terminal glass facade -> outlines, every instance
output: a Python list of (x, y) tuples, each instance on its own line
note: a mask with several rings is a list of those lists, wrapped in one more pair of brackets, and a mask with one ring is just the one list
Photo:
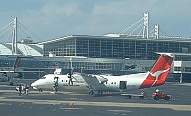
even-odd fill
[[(82, 56), (94, 58), (107, 58), (122, 59), (126, 58), (135, 59), (140, 59), (151, 60), (156, 59), (156, 55), (157, 56), (155, 52), (160, 52), (181, 53), (191, 53), (191, 42), (178, 41), (171, 39), (157, 39), (159, 40), (153, 39), (133, 38), (128, 37), (124, 38), (118, 37), (119, 38), (114, 37), (96, 36), (75, 36), (73, 37), (69, 37), (62, 40), (62, 39), (58, 41), (54, 42), (49, 42), (44, 44), (44, 56), (48, 56), (49, 52), (51, 52), (57, 56)], [(182, 56), (181, 59), (185, 59)]]

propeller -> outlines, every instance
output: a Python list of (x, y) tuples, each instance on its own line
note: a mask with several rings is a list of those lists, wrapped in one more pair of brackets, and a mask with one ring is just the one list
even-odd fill
[(55, 90), (56, 93), (58, 90), (58, 81), (59, 77), (55, 76), (54, 78), (55, 82), (54, 80), (54, 86), (53, 86)]

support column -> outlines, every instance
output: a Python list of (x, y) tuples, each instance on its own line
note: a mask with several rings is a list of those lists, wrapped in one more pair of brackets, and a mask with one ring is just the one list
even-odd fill
[(12, 53), (13, 55), (17, 54), (17, 17), (14, 17), (13, 24), (13, 31), (12, 44)]
[(145, 13), (144, 14), (144, 25), (143, 34), (143, 38), (145, 38), (145, 36), (148, 40), (149, 36), (149, 13), (147, 12)]
[(156, 24), (154, 27), (154, 35), (157, 40), (159, 37), (159, 24)]

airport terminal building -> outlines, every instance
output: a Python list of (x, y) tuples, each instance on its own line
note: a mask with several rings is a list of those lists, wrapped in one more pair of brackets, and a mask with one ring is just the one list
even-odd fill
[[(19, 70), (34, 70), (43, 71), (47, 73), (52, 72), (55, 67), (61, 67), (64, 73), (68, 72), (72, 67), (76, 71), (80, 72), (101, 74), (105, 73), (110, 74), (115, 74), (115, 75), (132, 73), (149, 71), (154, 63), (158, 56), (155, 52), (162, 52), (175, 53), (175, 59), (174, 66), (172, 72), (174, 77), (178, 77), (182, 76), (184, 80), (184, 78), (189, 77), (191, 70), (191, 40), (184, 38), (161, 38), (157, 39), (153, 37), (148, 39), (137, 36), (128, 36), (124, 35), (114, 36), (101, 36), (79, 35), (73, 35), (59, 38), (48, 41), (43, 42), (34, 44), (26, 43), (28, 44), (18, 44), (18, 49), (20, 54), (26, 57), (20, 58), (22, 59), (19, 63)], [(0, 59), (1, 69), (5, 69), (5, 67), (12, 67), (15, 62), (15, 57), (18, 57), (10, 54), (1, 54)], [(11, 50), (3, 44), (1, 44), (2, 48)], [(38, 78), (38, 74), (34, 72), (34, 78)]]
[[(121, 59), (126, 59), (149, 60), (155, 60), (156, 58), (156, 53), (154, 52), (159, 52), (180, 53), (191, 53), (191, 44), (189, 39), (175, 38), (163, 38), (157, 39), (153, 38), (145, 39), (147, 38), (138, 37), (118, 36), (120, 37), (100, 36), (92, 36), (82, 35), (79, 35), (75, 36), (69, 36), (49, 41), (41, 43), (44, 45), (44, 56), (49, 56), (50, 52), (54, 54), (56, 56), (81, 56), (95, 58), (100, 58)], [(186, 60), (183, 56), (180, 60)]]

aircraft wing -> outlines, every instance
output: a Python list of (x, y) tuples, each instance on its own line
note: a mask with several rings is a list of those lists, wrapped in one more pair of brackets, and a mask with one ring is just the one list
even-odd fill
[(90, 89), (97, 90), (102, 90), (106, 88), (107, 87), (103, 84), (99, 82), (101, 81), (94, 75), (88, 74), (82, 74), (82, 76), (85, 81), (89, 87)]

